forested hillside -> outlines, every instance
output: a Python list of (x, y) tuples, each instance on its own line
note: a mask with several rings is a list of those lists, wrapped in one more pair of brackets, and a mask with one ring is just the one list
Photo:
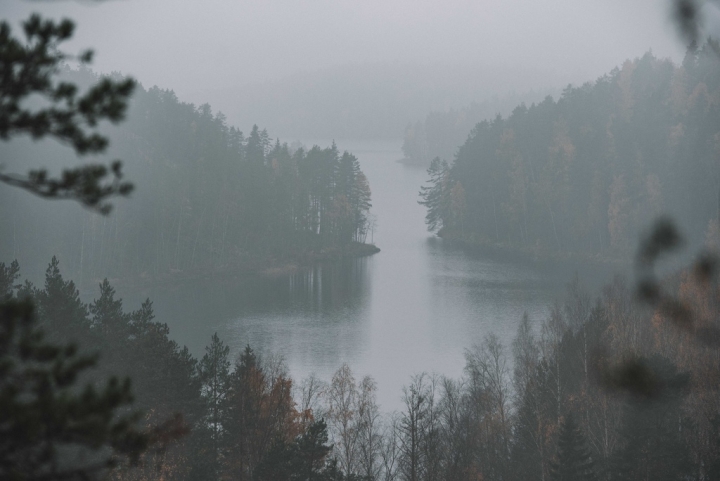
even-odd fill
[(463, 143), (467, 138), (468, 134), (477, 123), (497, 115), (508, 115), (519, 103), (531, 103), (542, 100), (546, 95), (539, 92), (532, 91), (521, 95), (512, 93), (502, 97), (496, 97), (480, 102), (474, 102), (469, 106), (465, 108), (442, 111), (433, 111), (427, 114), (424, 119), (408, 125), (404, 132), (402, 149), (404, 156), (404, 162), (410, 164), (428, 166), (434, 157), (438, 157), (446, 159), (452, 158)]
[[(213, 114), (209, 105), (196, 106), (179, 101), (172, 91), (138, 87), (132, 101), (127, 120), (119, 128), (107, 131), (111, 139), (110, 155), (124, 159), (128, 178), (137, 186), (130, 201), (118, 201), (111, 217), (98, 216), (67, 204), (55, 203), (49, 206), (25, 193), (6, 189), (0, 190), (0, 222), (9, 227), (0, 231), (0, 257), (21, 259), (27, 266), (57, 254), (75, 279), (84, 279), (133, 275), (153, 276), (174, 271), (204, 270), (278, 262), (296, 262), (340, 252), (365, 241), (371, 198), (370, 188), (356, 157), (335, 147), (299, 149), (271, 140), (267, 132), (254, 127), (248, 135), (226, 124), (223, 114)], [(77, 162), (64, 147), (52, 142), (33, 144), (19, 140), (2, 147), (5, 159), (11, 159), (6, 169), (26, 170), (27, 166)], [(96, 79), (90, 71), (66, 71), (65, 75), (78, 84), (88, 84)]]
[(430, 169), (430, 185), (421, 191), (422, 201), (428, 208), (427, 221), (431, 230), (438, 230), (441, 236), (482, 244), (508, 247), (538, 253), (577, 253), (606, 256), (626, 255), (638, 239), (638, 235), (660, 212), (674, 216), (692, 241), (717, 236), (720, 201), (720, 62), (709, 44), (700, 49), (690, 48), (681, 66), (648, 55), (626, 63), (592, 83), (566, 89), (558, 101), (549, 97), (539, 104), (518, 106), (509, 117), (483, 121), (476, 126), (453, 160), (435, 159)]

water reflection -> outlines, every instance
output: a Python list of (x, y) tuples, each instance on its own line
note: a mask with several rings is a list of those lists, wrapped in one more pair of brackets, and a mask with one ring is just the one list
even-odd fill
[[(367, 306), (370, 299), (369, 278), (370, 264), (366, 258), (332, 263), (326, 263), (290, 276), (273, 285), (266, 285), (264, 295), (272, 301), (263, 305), (252, 302), (237, 312), (220, 330), (233, 351), (238, 352), (247, 343), (261, 353), (283, 355), (296, 377), (303, 377), (312, 372), (325, 376), (330, 375), (335, 368), (344, 362), (357, 362), (367, 341)], [(285, 302), (277, 301), (285, 296)]]
[(335, 364), (344, 358), (353, 359), (363, 340), (362, 325), (370, 298), (371, 265), (366, 258), (323, 264), (288, 275), (266, 278), (228, 277), (212, 278), (169, 286), (158, 286), (138, 292), (122, 292), (127, 308), (135, 308), (146, 296), (153, 300), (157, 319), (171, 327), (171, 335), (179, 344), (187, 346), (195, 356), (202, 356), (206, 345), (214, 332), (218, 332), (236, 354), (248, 343), (257, 351), (282, 354), (292, 365), (310, 363), (313, 367)]
[(507, 346), (511, 342), (523, 313), (527, 312), (532, 320), (539, 324), (546, 315), (548, 303), (562, 288), (562, 283), (557, 279), (527, 265), (516, 264), (470, 253), (436, 239), (426, 244), (430, 261), (432, 302), (432, 308), (436, 315), (449, 319), (453, 325), (437, 331), (436, 336), (442, 338), (447, 348), (467, 347), (482, 340), (487, 334), (494, 332)]
[(368, 302), (369, 289), (368, 258), (361, 258), (324, 263), (309, 269), (302, 270), (290, 276), (287, 280), (289, 287), (288, 291), (291, 301), (291, 307), (317, 312), (331, 312), (338, 309), (360, 309), (364, 303)]

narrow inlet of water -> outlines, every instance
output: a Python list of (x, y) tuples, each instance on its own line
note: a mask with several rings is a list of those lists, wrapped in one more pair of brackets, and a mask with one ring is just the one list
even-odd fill
[(296, 383), (312, 373), (328, 381), (344, 362), (351, 367), (357, 379), (370, 374), (378, 384), (378, 401), (385, 412), (401, 408), (402, 385), (407, 385), (412, 375), (424, 372), (460, 377), (464, 366), (464, 350), (494, 332), (508, 349), (524, 312), (538, 325), (546, 315), (549, 304), (561, 294), (568, 280), (565, 275), (542, 272), (532, 266), (491, 259), (448, 245), (428, 232), (424, 223), (425, 209), (417, 203), (419, 189), (427, 177), (425, 170), (400, 164), (400, 143), (337, 141), (338, 149), (354, 152), (370, 182), (373, 198), (372, 212), (378, 221), (371, 237), (383, 251), (371, 257), (323, 265), (280, 279), (206, 281), (167, 288), (152, 288), (142, 293), (124, 294), (130, 309), (143, 296), (153, 299), (158, 320), (169, 324), (172, 337), (182, 345), (187, 345), (195, 356), (201, 357), (213, 333), (217, 332), (236, 356), (247, 344), (261, 354), (283, 356)]

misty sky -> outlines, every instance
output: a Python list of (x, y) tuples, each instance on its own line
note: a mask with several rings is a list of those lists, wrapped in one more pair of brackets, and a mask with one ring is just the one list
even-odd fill
[(650, 49), (657, 55), (678, 58), (684, 50), (668, 20), (667, 0), (369, 0), (355, 1), (327, 0), (267, 0), (251, 2), (234, 0), (122, 0), (102, 2), (55, 1), (51, 2), (3, 0), (0, 9), (4, 17), (16, 22), (35, 10), (52, 17), (69, 16), (79, 24), (71, 48), (93, 47), (97, 52), (94, 68), (104, 72), (116, 70), (133, 75), (145, 85), (172, 88), (182, 98), (202, 103), (204, 92), (232, 89), (247, 83), (285, 76), (300, 71), (316, 71), (341, 65), (384, 62), (462, 64), (475, 64), (498, 69), (521, 64), (527, 70), (540, 72), (558, 86), (593, 79), (622, 62), (625, 58), (638, 56)]

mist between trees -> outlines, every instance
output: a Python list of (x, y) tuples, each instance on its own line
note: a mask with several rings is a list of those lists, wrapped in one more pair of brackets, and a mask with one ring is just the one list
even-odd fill
[(475, 244), (507, 248), (543, 256), (592, 258), (606, 260), (628, 257), (644, 227), (662, 212), (677, 220), (690, 241), (700, 245), (707, 238), (718, 242), (718, 221), (720, 217), (720, 167), (717, 160), (720, 153), (720, 61), (714, 41), (700, 47), (692, 44), (680, 66), (649, 54), (626, 63), (592, 83), (565, 89), (558, 101), (549, 97), (537, 104), (517, 106), (509, 117), (480, 122), (451, 159), (436, 158), (429, 167), (430, 184), (421, 191), (422, 202), (428, 209), (427, 224), (442, 237)]
[(529, 104), (538, 103), (548, 96), (549, 89), (544, 91), (532, 91), (521, 94), (510, 94), (500, 97), (496, 97), (480, 102), (473, 102), (468, 107), (443, 111), (433, 111), (426, 115), (424, 119), (407, 125), (404, 132), (402, 149), (404, 157), (403, 161), (408, 164), (428, 166), (434, 158), (451, 159), (476, 125), (484, 120), (492, 118), (498, 115), (507, 116), (520, 104)]
[[(138, 86), (129, 106), (128, 118), (122, 125), (102, 132), (110, 138), (112, 147), (108, 153), (126, 159), (125, 170), (136, 186), (132, 201), (118, 201), (111, 217), (100, 217), (71, 205), (50, 205), (9, 188), (0, 192), (0, 221), (7, 227), (0, 232), (0, 256), (31, 262), (56, 255), (64, 261), (73, 277), (82, 281), (95, 278), (140, 276), (150, 278), (174, 273), (242, 269), (255, 270), (348, 255), (362, 255), (376, 252), (375, 247), (363, 246), (370, 229), (371, 188), (355, 156), (333, 146), (321, 148), (282, 144), (255, 126), (247, 136), (226, 124), (223, 114), (213, 114), (208, 104), (199, 107), (179, 101), (172, 91)], [(72, 162), (72, 152), (64, 152), (51, 142), (30, 147), (20, 139), (1, 147), (6, 158), (15, 160), (8, 168), (22, 168), (26, 165), (54, 165)], [(64, 70), (63, 77), (79, 85), (93, 84), (98, 79), (90, 70)]]
[[(386, 480), (583, 479), (716, 479), (720, 474), (720, 419), (715, 408), (720, 388), (720, 358), (715, 344), (697, 342), (694, 331), (718, 327), (719, 286), (686, 270), (663, 284), (694, 314), (693, 329), (678, 329), (662, 308), (647, 309), (636, 302), (634, 292), (618, 277), (595, 298), (576, 280), (569, 284), (564, 301), (553, 304), (538, 330), (525, 314), (512, 344), (505, 347), (492, 333), (480, 344), (467, 349), (464, 374), (459, 380), (429, 373), (414, 375), (398, 393), (405, 405), (400, 412), (386, 413), (375, 402), (375, 383), (371, 377), (357, 378), (349, 365), (340, 366), (332, 379), (292, 380), (281, 358), (268, 353), (259, 356), (248, 346), (234, 358), (219, 336), (213, 336), (200, 360), (170, 339), (168, 325), (155, 321), (151, 300), (128, 312), (106, 279), (93, 302), (84, 304), (74, 283), (63, 278), (58, 261), (53, 257), (43, 285), (19, 284), (20, 266), (0, 264), (0, 282), (5, 299), (30, 298), (37, 307), (38, 325), (52, 344), (77, 343), (87, 352), (98, 349), (102, 355), (99, 366), (80, 380), (98, 384), (112, 374), (133, 378), (134, 407), (144, 414), (137, 427), (146, 430), (180, 412), (188, 434), (158, 450), (147, 452), (138, 467), (122, 464), (110, 472), (110, 479)], [(632, 360), (652, 372), (648, 390), (618, 390), (612, 380), (612, 367)]]

